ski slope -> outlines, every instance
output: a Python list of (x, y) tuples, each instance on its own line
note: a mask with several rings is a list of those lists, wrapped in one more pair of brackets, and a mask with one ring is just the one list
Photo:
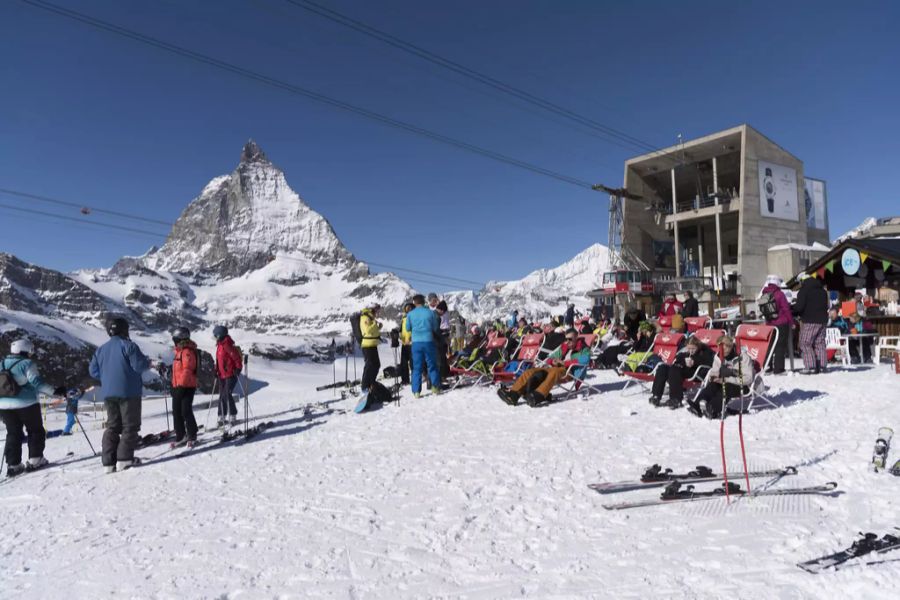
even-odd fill
[[(183, 458), (164, 457), (127, 472), (104, 476), (98, 459), (77, 460), (0, 485), (0, 595), (4, 598), (647, 598), (891, 598), (900, 594), (900, 554), (882, 557), (894, 561), (811, 576), (795, 563), (845, 548), (862, 530), (884, 534), (900, 524), (900, 477), (869, 472), (868, 466), (878, 426), (900, 427), (897, 376), (885, 365), (812, 377), (791, 375), (768, 379), (783, 408), (746, 416), (744, 426), (751, 469), (798, 465), (800, 473), (776, 483), (777, 488), (837, 481), (842, 494), (836, 497), (780, 497), (692, 503), (612, 512), (600, 508), (605, 501), (653, 497), (657, 489), (604, 497), (586, 488), (591, 482), (633, 479), (654, 461), (680, 470), (703, 464), (719, 470), (719, 424), (648, 404), (645, 395), (623, 396), (614, 373), (598, 372), (594, 381), (605, 393), (538, 408), (506, 406), (491, 389), (463, 389), (414, 401), (407, 389), (401, 402), (359, 416), (351, 413), (355, 401), (313, 389), (333, 379), (331, 365), (251, 362), (253, 414), (276, 425), (243, 445), (202, 445)], [(82, 434), (48, 440), (46, 455), (53, 461), (73, 450), (79, 459), (91, 454)], [(162, 399), (145, 401), (143, 434), (167, 428)], [(731, 471), (738, 471), (737, 420), (726, 422)], [(98, 449), (102, 433), (89, 405), (82, 404), (81, 419)], [(204, 396), (196, 401), (198, 423), (207, 422)], [(63, 413), (48, 416), (50, 429), (62, 426)], [(163, 446), (138, 451), (144, 457), (158, 455)], [(345, 364), (335, 364), (338, 379), (343, 379)], [(386, 348), (382, 363), (393, 362)]]

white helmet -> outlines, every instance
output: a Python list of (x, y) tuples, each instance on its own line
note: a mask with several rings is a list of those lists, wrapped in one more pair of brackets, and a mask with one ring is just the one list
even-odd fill
[(14, 341), (10, 347), (10, 353), (14, 355), (21, 354), (25, 353), (30, 355), (34, 351), (34, 347), (31, 341), (25, 338)]

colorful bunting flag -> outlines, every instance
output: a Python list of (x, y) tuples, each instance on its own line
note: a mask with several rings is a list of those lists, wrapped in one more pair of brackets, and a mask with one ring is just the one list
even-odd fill
[(865, 262), (869, 255), (868, 253), (861, 251), (860, 252), (860, 262), (861, 264)]
[(819, 278), (824, 280), (825, 274), (825, 269), (826, 268), (822, 267), (818, 269), (817, 274)]
[(891, 262), (887, 260), (882, 260), (881, 263), (882, 263), (882, 267), (884, 272), (887, 272), (888, 270), (891, 266)]
[(836, 260), (832, 260), (827, 263), (825, 267), (830, 273), (833, 273)]

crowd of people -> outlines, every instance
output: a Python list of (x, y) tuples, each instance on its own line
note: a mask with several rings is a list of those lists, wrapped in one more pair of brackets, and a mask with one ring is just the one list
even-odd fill
[[(790, 303), (777, 276), (769, 276), (757, 299), (764, 322), (778, 330), (777, 341), (770, 347), (771, 361), (761, 356), (755, 362), (737, 349), (734, 338), (723, 334), (709, 346), (689, 330), (686, 319), (699, 316), (698, 301), (689, 290), (682, 301), (668, 293), (654, 319), (636, 305), (626, 310), (620, 322), (614, 322), (599, 305), (583, 315), (570, 303), (563, 314), (542, 320), (527, 318), (514, 309), (506, 318), (468, 324), (435, 294), (417, 295), (403, 306), (399, 327), (390, 333), (400, 353), (395, 375), (419, 399), (423, 385), (437, 395), (466, 376), (501, 384), (497, 395), (510, 406), (523, 401), (533, 407), (551, 403), (555, 386), (571, 381), (577, 391), (590, 368), (613, 369), (621, 375), (645, 374), (650, 381), (650, 404), (675, 409), (685, 406), (695, 415), (716, 418), (728, 409), (730, 399), (745, 395), (756, 373), (768, 363), (774, 376), (784, 372), (790, 337), (795, 336), (806, 374), (823, 373), (827, 368), (825, 329), (833, 326), (850, 337), (850, 351), (866, 362), (872, 359), (871, 337), (852, 337), (872, 330), (858, 310), (846, 310), (859, 304), (846, 301), (841, 309), (834, 305), (819, 278), (803, 277), (795, 302)], [(102, 442), (102, 463), (108, 473), (128, 469), (140, 461), (133, 455), (140, 439), (143, 372), (154, 367), (167, 379), (173, 402), (175, 445), (194, 445), (199, 431), (192, 407), (199, 380), (201, 355), (187, 327), (173, 331), (173, 365), (151, 362), (129, 337), (128, 321), (116, 317), (107, 323), (108, 341), (97, 349), (89, 365), (89, 375), (100, 383), (107, 416)], [(0, 414), (7, 431), (4, 455), (9, 477), (48, 464), (43, 454), (46, 438), (38, 396), (50, 396), (52, 405), (67, 402), (67, 422), (62, 434), (70, 434), (77, 418), (79, 391), (49, 385), (41, 377), (31, 341), (23, 338), (12, 343), (9, 355), (0, 362)], [(238, 423), (235, 396), (245, 359), (223, 324), (212, 329), (216, 344), (215, 364), (219, 427)], [(384, 340), (378, 304), (360, 312), (358, 342), (365, 362), (360, 388), (369, 392), (382, 371), (378, 348)], [(672, 360), (664, 360), (655, 353), (657, 336), (665, 332), (684, 334)], [(539, 334), (540, 348), (525, 360), (516, 352), (530, 334)], [(685, 389), (703, 382), (698, 392), (685, 402)], [(28, 459), (22, 461), (22, 444), (27, 430)]]

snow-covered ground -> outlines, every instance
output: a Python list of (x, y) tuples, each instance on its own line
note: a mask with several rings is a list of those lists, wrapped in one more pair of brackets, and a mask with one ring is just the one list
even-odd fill
[[(837, 481), (841, 496), (760, 498), (727, 504), (721, 500), (612, 512), (600, 508), (603, 502), (655, 496), (654, 490), (602, 497), (586, 487), (592, 482), (635, 478), (652, 462), (679, 469), (719, 465), (719, 424), (648, 404), (644, 395), (621, 395), (621, 382), (610, 372), (597, 373), (595, 382), (604, 393), (536, 409), (503, 405), (492, 389), (466, 389), (413, 401), (407, 389), (401, 403), (360, 415), (351, 412), (353, 402), (313, 388), (333, 379), (331, 365), (251, 363), (253, 414), (276, 425), (244, 445), (202, 445), (181, 459), (162, 458), (127, 472), (105, 476), (82, 435), (49, 439), (46, 454), (53, 461), (73, 450), (80, 459), (0, 485), (0, 595), (4, 598), (513, 598), (893, 598), (900, 593), (900, 552), (882, 557), (898, 561), (810, 576), (795, 563), (845, 547), (861, 531), (887, 532), (900, 524), (900, 478), (868, 471), (875, 434), (880, 425), (900, 429), (899, 377), (886, 365), (813, 377), (790, 375), (768, 380), (783, 407), (744, 418), (750, 468), (799, 464), (800, 474), (777, 482), (776, 488)], [(144, 434), (167, 428), (162, 399), (144, 403)], [(82, 405), (81, 418), (96, 448), (102, 433), (89, 405)], [(731, 470), (739, 464), (735, 419), (726, 423)], [(206, 423), (206, 397), (197, 400), (198, 422)], [(49, 428), (61, 427), (63, 413), (50, 413)], [(144, 458), (159, 454), (161, 446), (138, 451)], [(335, 366), (343, 380), (344, 363)]]

